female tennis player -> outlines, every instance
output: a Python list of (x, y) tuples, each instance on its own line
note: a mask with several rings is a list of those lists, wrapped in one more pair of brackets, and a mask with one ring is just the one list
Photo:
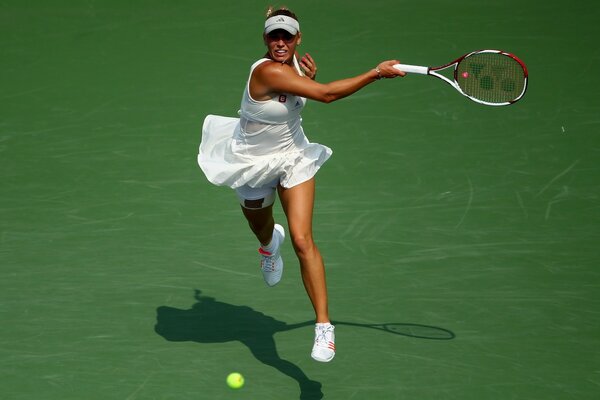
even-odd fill
[(272, 286), (278, 283), (282, 277), (283, 265), (280, 248), (285, 236), (284, 227), (275, 223), (272, 210), (277, 193), (287, 220), (292, 244), (300, 264), (302, 280), (316, 314), (315, 337), (311, 355), (316, 361), (330, 362), (335, 354), (334, 326), (330, 323), (324, 263), (320, 253), (313, 240), (312, 221), (315, 191), (315, 174), (332, 154), (332, 149), (320, 144), (309, 142), (303, 131), (300, 114), (308, 99), (328, 103), (350, 95), (381, 78), (394, 78), (406, 74), (393, 67), (399, 60), (384, 61), (371, 70), (357, 76), (323, 84), (316, 81), (317, 65), (309, 53), (300, 58), (296, 50), (302, 39), (298, 19), (294, 13), (284, 8), (277, 9), (269, 8), (264, 26), (263, 39), (266, 46), (266, 54), (251, 66), (248, 80), (242, 96), (240, 118), (233, 118), (211, 115), (207, 116), (204, 122), (198, 158), (199, 165), (210, 182), (235, 189), (245, 217), (252, 231), (260, 243), (259, 249), (261, 270), (267, 285)]

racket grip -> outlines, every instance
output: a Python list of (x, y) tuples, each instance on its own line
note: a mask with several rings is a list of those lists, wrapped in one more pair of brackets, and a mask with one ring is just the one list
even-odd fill
[(411, 65), (401, 64), (396, 64), (392, 66), (401, 71), (408, 73), (420, 74), (427, 75), (429, 70), (429, 67)]

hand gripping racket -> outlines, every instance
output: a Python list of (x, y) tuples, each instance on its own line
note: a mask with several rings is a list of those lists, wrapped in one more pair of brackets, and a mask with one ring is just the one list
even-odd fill
[[(527, 69), (524, 63), (514, 55), (500, 50), (479, 50), (467, 54), (446, 65), (435, 67), (430, 67), (400, 64), (393, 65), (399, 70), (410, 73), (434, 76), (448, 83), (460, 93), (478, 103), (491, 106), (501, 106), (513, 104), (524, 96), (527, 87), (528, 75)], [(454, 74), (446, 72), (444, 76), (441, 72), (448, 70)]]

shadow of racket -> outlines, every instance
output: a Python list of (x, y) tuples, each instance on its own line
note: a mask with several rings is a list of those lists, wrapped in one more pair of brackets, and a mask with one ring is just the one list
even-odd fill
[[(447, 329), (428, 325), (405, 323), (392, 323), (370, 324), (365, 324), (343, 321), (332, 321), (332, 325), (341, 325), (367, 328), (404, 336), (422, 339), (435, 340), (453, 340), (456, 336), (453, 332)], [(306, 321), (301, 323), (289, 324), (282, 330), (290, 330), (302, 327), (314, 325), (314, 321)]]
[(455, 338), (455, 334), (450, 330), (438, 327), (426, 325), (405, 323), (393, 323), (371, 324), (364, 324), (340, 321), (335, 321), (334, 324), (339, 325), (353, 326), (373, 329), (383, 331), (394, 334), (421, 339), (438, 340), (450, 340)]

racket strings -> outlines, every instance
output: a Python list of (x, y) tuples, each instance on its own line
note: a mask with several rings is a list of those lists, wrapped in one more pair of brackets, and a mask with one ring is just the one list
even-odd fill
[(468, 96), (481, 101), (493, 104), (512, 102), (520, 98), (525, 90), (526, 82), (526, 73), (520, 62), (513, 58), (505, 54), (493, 52), (476, 53), (465, 58), (457, 65), (455, 78), (462, 91)]

